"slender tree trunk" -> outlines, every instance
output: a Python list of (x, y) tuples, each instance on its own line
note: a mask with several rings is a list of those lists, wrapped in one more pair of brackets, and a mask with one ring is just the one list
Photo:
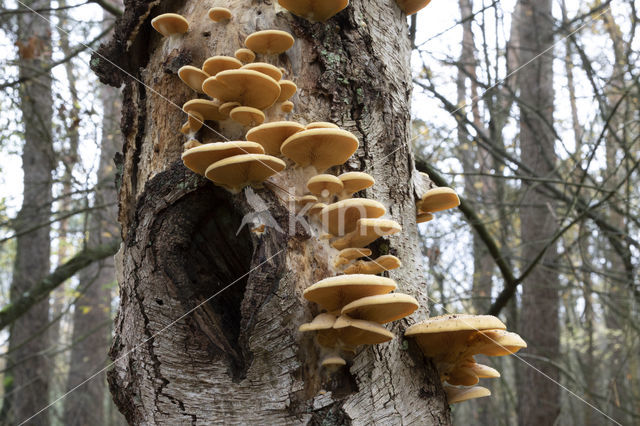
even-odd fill
[[(522, 305), (519, 330), (528, 343), (528, 353), (554, 361), (559, 356), (559, 338), (558, 309), (559, 303), (557, 270), (552, 266), (556, 259), (556, 245), (549, 242), (557, 227), (554, 217), (554, 201), (536, 189), (536, 185), (524, 181), (522, 186), (521, 229), (523, 269), (545, 248), (546, 254), (540, 263), (523, 282)], [(552, 52), (537, 58), (518, 72), (518, 83), (520, 90), (520, 137), (521, 161), (539, 176), (547, 176), (553, 171), (555, 160), (554, 137), (548, 126), (553, 122), (553, 94)], [(529, 359), (534, 368), (521, 363), (518, 391), (519, 403), (519, 424), (524, 425), (550, 425), (555, 423), (559, 414), (559, 386), (540, 373), (535, 368), (557, 381), (559, 377), (558, 369), (549, 362)], [(519, 17), (519, 55), (521, 63), (526, 63), (551, 46), (553, 41), (553, 22), (551, 12), (552, 0), (521, 0), (522, 11)]]
[[(91, 264), (80, 275), (79, 290), (83, 294), (76, 302), (73, 320), (72, 348), (67, 386), (69, 392), (105, 365), (107, 360), (110, 326), (111, 285), (115, 279), (115, 271), (112, 258)], [(104, 115), (97, 189), (94, 202), (97, 205), (116, 203), (117, 197), (115, 186), (115, 168), (113, 163), (120, 140), (116, 118), (120, 111), (120, 96), (118, 90), (108, 87), (103, 87), (101, 93)], [(76, 425), (100, 425), (106, 422), (104, 410), (106, 383), (106, 375), (102, 374), (84, 385), (80, 391), (72, 392), (64, 401), (64, 424), (69, 426)], [(119, 236), (117, 220), (117, 210), (114, 206), (92, 212), (89, 221), (89, 237), (88, 246), (93, 247), (108, 243)]]
[[(311, 319), (315, 308), (302, 300), (302, 289), (331, 274), (326, 253), (327, 242), (294, 225), (295, 232), (286, 235), (269, 229), (262, 237), (246, 230), (235, 236), (242, 216), (250, 211), (243, 194), (234, 196), (189, 173), (179, 161), (183, 139), (178, 130), (185, 117), (159, 94), (180, 105), (195, 96), (177, 78), (176, 71), (185, 64), (200, 65), (207, 56), (233, 54), (247, 34), (259, 29), (278, 28), (292, 32), (297, 44), (285, 55), (263, 58), (285, 69), (299, 86), (294, 121), (330, 120), (355, 133), (361, 142), (356, 156), (345, 165), (344, 170), (367, 170), (378, 182), (366, 195), (388, 204), (390, 215), (403, 225), (403, 233), (378, 245), (378, 251), (390, 251), (402, 259), (404, 268), (391, 274), (398, 282), (401, 290), (418, 298), (424, 308), (409, 319), (397, 322), (392, 328), (399, 336), (409, 323), (426, 315), (426, 286), (419, 274), (419, 256), (412, 177), (413, 161), (409, 146), (410, 46), (406, 21), (393, 0), (351, 2), (351, 6), (326, 24), (311, 24), (280, 9), (275, 2), (255, 1), (241, 4), (227, 0), (215, 5), (230, 7), (234, 18), (227, 24), (214, 24), (206, 18), (208, 3), (164, 1), (154, 8), (147, 1), (129, 0), (112, 43), (100, 51), (141, 80), (147, 87), (127, 77), (96, 56), (92, 62), (103, 79), (116, 85), (125, 81), (123, 173), (119, 200), (124, 246), (116, 261), (122, 298), (111, 353), (117, 364), (107, 377), (117, 405), (131, 423), (197, 424), (226, 423), (265, 424), (450, 424), (449, 415), (436, 372), (412, 343), (406, 344), (400, 337), (385, 345), (362, 348), (346, 369), (331, 376), (319, 369), (318, 351), (311, 337), (298, 334), (298, 325)], [(181, 12), (191, 23), (190, 33), (175, 40), (162, 39), (150, 30), (149, 18), (163, 12)], [(274, 185), (257, 192), (283, 229), (288, 229), (289, 206), (280, 199)], [(302, 192), (302, 183), (293, 169), (273, 179), (278, 186)], [(226, 126), (222, 130), (229, 139), (240, 138), (244, 132)], [(210, 131), (201, 136), (203, 142), (218, 140)]]
[[(50, 73), (36, 76), (50, 62), (51, 48), (51, 38), (50, 29), (42, 19), (31, 13), (18, 14), (18, 34), (16, 43), (19, 49), (19, 77), (31, 79), (20, 86), (20, 105), (24, 128), (23, 166), (24, 178), (23, 203), (16, 222), (17, 242), (16, 257), (11, 288), (11, 299), (15, 300), (50, 272), (50, 226), (43, 226), (33, 231), (22, 234), (22, 230), (31, 228), (35, 224), (48, 223), (52, 199), (52, 171), (56, 163), (52, 147), (52, 86)], [(5, 424), (15, 423), (28, 418), (47, 404), (50, 373), (49, 359), (46, 353), (50, 343), (47, 328), (49, 320), (49, 302), (45, 300), (39, 303), (12, 324), (10, 330), (8, 368), (5, 378), (5, 395), (1, 422)], [(34, 8), (50, 8), (49, 1), (24, 1), (28, 6)], [(34, 421), (35, 425), (49, 425), (46, 413)]]

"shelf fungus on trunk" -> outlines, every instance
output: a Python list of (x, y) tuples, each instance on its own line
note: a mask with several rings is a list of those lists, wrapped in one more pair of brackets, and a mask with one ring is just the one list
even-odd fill
[(289, 137), (281, 146), (281, 153), (294, 162), (301, 167), (313, 166), (318, 173), (322, 173), (331, 167), (344, 164), (355, 152), (359, 145), (358, 139), (354, 135), (347, 131), (341, 129), (329, 128), (314, 128), (295, 133)]
[(189, 24), (186, 18), (178, 14), (172, 13), (167, 13), (155, 17), (151, 22), (152, 27), (161, 34), (166, 37), (169, 37), (186, 33), (189, 29)]
[(412, 15), (424, 8), (429, 4), (431, 0), (396, 0), (400, 8), (404, 13), (408, 15)]
[[(506, 331), (506, 326), (496, 317), (485, 315), (452, 314), (430, 318), (408, 328), (405, 333), (406, 337), (415, 338), (425, 356), (433, 359), (439, 372), (442, 381), (453, 385), (472, 386), (478, 383), (479, 378), (496, 378), (501, 376), (494, 368), (475, 363), (474, 355), (501, 356), (513, 354), (528, 345), (518, 334)], [(490, 395), (473, 388), (460, 388), (450, 387), (451, 391), (450, 403), (458, 402), (477, 397)]]
[(228, 8), (222, 7), (214, 7), (208, 10), (208, 16), (212, 21), (217, 23), (230, 20), (232, 17), (232, 13)]
[(217, 55), (209, 58), (205, 60), (202, 66), (202, 70), (206, 73), (211, 77), (216, 76), (220, 72), (230, 70), (239, 69), (244, 65), (238, 59), (229, 56)]
[(279, 4), (290, 12), (298, 16), (311, 21), (323, 22), (329, 19), (341, 11), (348, 6), (350, 0), (278, 0)]
[(271, 176), (284, 170), (286, 165), (283, 161), (275, 157), (262, 154), (242, 154), (221, 160), (209, 166), (205, 172), (206, 177), (218, 185), (226, 188), (235, 193), (247, 186), (261, 187), (263, 182)]
[(304, 130), (304, 126), (298, 123), (290, 121), (277, 121), (263, 124), (253, 128), (247, 132), (246, 137), (248, 141), (256, 142), (263, 146), (267, 154), (276, 156), (281, 155), (281, 146), (285, 140), (294, 134)]
[(252, 51), (258, 53), (270, 55), (277, 55), (285, 52), (292, 47), (294, 43), (294, 39), (292, 35), (285, 31), (277, 30), (265, 30), (252, 33), (245, 40), (245, 46)]

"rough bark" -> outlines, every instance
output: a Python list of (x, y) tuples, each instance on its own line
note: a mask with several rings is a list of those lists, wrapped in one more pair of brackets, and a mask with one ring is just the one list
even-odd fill
[[(178, 130), (185, 117), (159, 94), (180, 106), (193, 96), (175, 76), (180, 65), (201, 64), (208, 55), (233, 54), (247, 34), (259, 29), (277, 28), (291, 31), (297, 42), (287, 54), (264, 59), (284, 68), (299, 87), (293, 119), (302, 122), (330, 120), (359, 136), (360, 149), (341, 170), (367, 170), (378, 182), (366, 195), (386, 203), (390, 215), (405, 227), (402, 234), (376, 244), (376, 252), (393, 252), (403, 260), (404, 268), (391, 274), (401, 290), (420, 299), (423, 308), (411, 317), (392, 326), (399, 336), (407, 325), (426, 314), (426, 284), (419, 275), (412, 157), (408, 144), (410, 79), (408, 30), (405, 19), (393, 0), (352, 2), (349, 8), (325, 24), (313, 24), (290, 15), (272, 2), (255, 1), (242, 5), (226, 0), (215, 5), (230, 7), (234, 17), (228, 24), (214, 25), (204, 17), (209, 6), (198, 2), (148, 2), (130, 0), (113, 41), (100, 52), (141, 80), (143, 85), (127, 77), (102, 58), (92, 61), (102, 79), (115, 85), (126, 82), (122, 128), (124, 139), (119, 217), (125, 243), (116, 264), (122, 297), (111, 354), (116, 363), (108, 378), (115, 401), (130, 423), (196, 424), (227, 423), (262, 424), (449, 424), (449, 412), (435, 371), (411, 342), (405, 343), (401, 337), (387, 344), (361, 349), (344, 371), (330, 376), (319, 369), (319, 351), (311, 337), (298, 334), (298, 325), (311, 319), (318, 309), (302, 300), (302, 289), (330, 274), (327, 242), (294, 225), (295, 232), (285, 235), (269, 229), (262, 237), (246, 230), (235, 236), (243, 215), (251, 211), (243, 194), (233, 196), (187, 171), (178, 160), (183, 140)], [(150, 30), (150, 17), (169, 11), (183, 14), (191, 23), (191, 31), (177, 42), (162, 39)], [(289, 207), (270, 186), (258, 192), (284, 230), (288, 229)], [(298, 172), (290, 169), (273, 180), (278, 185), (300, 193), (303, 187)], [(220, 129), (230, 140), (243, 136), (239, 128), (225, 125)], [(218, 140), (211, 131), (200, 133), (201, 142)], [(183, 316), (204, 301), (202, 306)]]
[[(557, 228), (554, 216), (554, 200), (537, 190), (536, 185), (525, 181), (522, 185), (521, 198), (523, 205), (520, 210), (523, 269), (545, 248), (546, 253), (539, 265), (523, 281), (522, 303), (519, 332), (528, 342), (528, 352), (544, 359), (553, 360), (559, 356), (558, 291), (559, 284), (557, 272), (553, 265), (556, 259), (556, 245), (548, 243)], [(553, 123), (553, 90), (552, 55), (548, 54), (539, 57), (520, 71), (517, 78), (520, 91), (520, 143), (522, 163), (540, 176), (549, 176), (553, 171), (555, 159), (554, 137), (546, 123)], [(538, 371), (522, 362), (518, 378), (518, 412), (519, 424), (526, 425), (554, 424), (559, 414), (559, 387)], [(525, 63), (551, 46), (553, 39), (553, 24), (550, 0), (521, 0), (521, 13), (519, 17), (519, 55), (521, 63)], [(528, 359), (534, 367), (555, 380), (559, 378), (558, 369), (550, 362)]]
[[(111, 285), (115, 279), (113, 255), (85, 268), (80, 276), (79, 289), (83, 294), (76, 302), (73, 317), (72, 347), (67, 385), (68, 392), (73, 389), (96, 371), (106, 365), (110, 330), (105, 324), (109, 324), (111, 305)], [(99, 184), (94, 201), (96, 205), (115, 205), (117, 198), (115, 183), (115, 168), (113, 162), (121, 139), (115, 117), (120, 116), (120, 98), (118, 90), (108, 87), (102, 87), (101, 94), (104, 116), (98, 177)], [(70, 393), (64, 403), (64, 424), (69, 426), (96, 425), (107, 424), (104, 411), (106, 386), (106, 374), (102, 374), (83, 385), (81, 391)], [(111, 243), (115, 240), (119, 240), (119, 230), (117, 220), (117, 209), (112, 206), (91, 213), (89, 221), (89, 235), (88, 246), (93, 247)]]
[[(48, 223), (52, 199), (52, 172), (55, 162), (52, 146), (51, 127), (53, 99), (51, 89), (52, 85), (50, 73), (39, 73), (40, 69), (45, 68), (50, 60), (51, 48), (50, 28), (35, 14), (23, 13), (18, 15), (18, 31), (16, 44), (19, 51), (19, 77), (28, 79), (20, 88), (20, 106), (24, 128), (24, 144), (22, 156), (24, 177), (23, 203), (16, 221), (17, 249), (10, 294), (12, 302), (19, 300), (24, 293), (28, 292), (49, 273), (50, 238), (49, 234), (50, 226), (46, 225), (30, 232), (22, 233), (36, 224)], [(32, 415), (47, 404), (50, 370), (46, 351), (49, 346), (47, 327), (49, 302), (44, 300), (34, 306), (11, 325), (7, 361), (8, 370), (5, 377), (5, 397), (0, 421), (6, 424), (18, 422)], [(48, 1), (24, 1), (27, 6), (34, 8), (45, 8), (50, 6)], [(48, 416), (42, 415), (33, 424), (38, 425), (49, 425)]]

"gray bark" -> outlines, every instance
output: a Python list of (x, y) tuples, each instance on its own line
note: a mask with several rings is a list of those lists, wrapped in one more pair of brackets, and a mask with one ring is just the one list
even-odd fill
[[(554, 216), (554, 200), (537, 190), (536, 185), (523, 181), (521, 195), (523, 205), (520, 210), (523, 269), (543, 250), (547, 250), (541, 262), (523, 281), (522, 303), (519, 332), (528, 342), (527, 352), (551, 360), (557, 359), (559, 354), (559, 327), (558, 323), (559, 287), (557, 272), (553, 265), (556, 259), (556, 245), (548, 243), (557, 228)], [(553, 171), (555, 160), (554, 137), (547, 124), (553, 122), (553, 94), (552, 52), (541, 56), (519, 71), (517, 77), (520, 90), (520, 143), (522, 163), (539, 176), (549, 176)], [(530, 366), (521, 363), (518, 378), (518, 404), (519, 424), (524, 425), (554, 424), (559, 414), (559, 387)], [(521, 12), (515, 19), (519, 19), (519, 57), (521, 63), (526, 63), (553, 44), (553, 24), (550, 0), (520, 0)], [(550, 363), (534, 359), (528, 359), (533, 366), (556, 381), (559, 377), (558, 369)]]
[[(398, 336), (413, 321), (424, 318), (428, 304), (426, 285), (420, 275), (412, 157), (409, 146), (409, 98), (411, 91), (408, 32), (405, 19), (393, 0), (356, 2), (326, 24), (311, 24), (279, 9), (274, 2), (253, 1), (251, 5), (222, 0), (215, 5), (229, 7), (235, 17), (228, 24), (214, 25), (204, 17), (209, 6), (199, 2), (161, 2), (152, 12), (150, 3), (132, 0), (127, 3), (114, 40), (100, 51), (138, 78), (154, 91), (128, 78), (105, 61), (95, 57), (94, 66), (103, 80), (116, 85), (125, 82), (123, 121), (124, 152), (119, 200), (124, 246), (116, 261), (121, 300), (111, 357), (117, 361), (107, 377), (116, 402), (131, 424), (231, 423), (264, 424), (450, 424), (449, 413), (436, 372), (412, 343), (399, 337), (388, 344), (362, 348), (343, 371), (331, 376), (319, 369), (319, 351), (311, 337), (298, 334), (297, 327), (318, 312), (301, 297), (302, 289), (331, 274), (327, 257), (327, 243), (298, 226), (290, 236), (269, 230), (262, 237), (247, 231), (234, 235), (244, 214), (250, 211), (243, 194), (233, 196), (185, 170), (179, 159), (183, 139), (178, 131), (185, 116), (155, 92), (180, 105), (194, 96), (175, 75), (181, 65), (200, 65), (207, 56), (233, 53), (247, 34), (259, 29), (280, 28), (296, 36), (296, 44), (285, 56), (264, 58), (286, 70), (299, 86), (293, 120), (304, 122), (323, 120), (334, 122), (357, 135), (361, 143), (358, 152), (341, 170), (367, 170), (378, 182), (366, 195), (386, 203), (390, 216), (403, 224), (404, 233), (376, 244), (375, 251), (395, 253), (403, 261), (403, 269), (392, 273), (402, 291), (418, 298), (424, 308), (392, 327)], [(149, 17), (168, 11), (183, 14), (191, 23), (191, 31), (177, 42), (162, 39), (150, 30)], [(258, 192), (283, 229), (287, 229), (288, 208), (270, 187)], [(277, 185), (302, 192), (302, 183), (293, 169), (273, 179)], [(244, 133), (225, 126), (223, 133), (232, 140)], [(199, 134), (202, 142), (218, 140), (211, 131)], [(207, 299), (234, 282), (232, 286), (211, 300)], [(182, 316), (206, 300), (192, 313)]]
[[(19, 299), (49, 273), (50, 238), (49, 234), (50, 226), (46, 225), (30, 232), (22, 233), (36, 224), (47, 223), (50, 215), (52, 196), (52, 171), (55, 165), (51, 132), (52, 106), (51, 77), (50, 73), (39, 74), (39, 70), (46, 67), (50, 60), (51, 48), (50, 28), (36, 14), (22, 13), (17, 16), (18, 22), (17, 44), (19, 48), (19, 68), (20, 78), (33, 78), (20, 86), (20, 105), (24, 129), (24, 144), (22, 157), (24, 176), (23, 203), (16, 222), (17, 248), (10, 294), (12, 302)], [(34, 306), (11, 325), (5, 380), (5, 395), (1, 418), (2, 422), (6, 424), (17, 422), (28, 418), (47, 404), (50, 373), (48, 358), (46, 354), (49, 344), (47, 326), (49, 319), (49, 302), (44, 300)], [(49, 7), (49, 1), (25, 1), (27, 5), (33, 8)], [(49, 425), (48, 415), (43, 415), (32, 423), (38, 425)]]

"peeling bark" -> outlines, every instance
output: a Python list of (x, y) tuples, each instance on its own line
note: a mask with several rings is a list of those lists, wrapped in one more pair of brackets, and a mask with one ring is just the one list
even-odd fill
[[(388, 344), (362, 348), (343, 371), (331, 376), (319, 369), (319, 350), (311, 337), (297, 333), (298, 326), (315, 315), (318, 309), (303, 300), (302, 291), (314, 282), (332, 275), (328, 243), (294, 223), (292, 233), (278, 233), (269, 227), (262, 237), (245, 229), (236, 237), (243, 215), (253, 212), (243, 193), (234, 196), (186, 170), (179, 160), (184, 138), (178, 131), (185, 116), (176, 108), (195, 96), (177, 78), (177, 69), (186, 64), (200, 65), (208, 56), (234, 53), (247, 35), (256, 30), (275, 28), (290, 31), (297, 42), (287, 54), (263, 59), (283, 68), (299, 87), (293, 121), (331, 121), (354, 133), (360, 140), (359, 152), (339, 171), (366, 170), (378, 181), (365, 195), (387, 204), (389, 215), (402, 224), (405, 232), (376, 244), (374, 255), (392, 253), (401, 258), (404, 266), (391, 274), (401, 290), (418, 298), (424, 308), (392, 327), (398, 337), (408, 325), (426, 316), (427, 288), (420, 272), (412, 157), (409, 146), (410, 96), (409, 38), (406, 20), (394, 1), (357, 1), (326, 24), (313, 24), (293, 16), (272, 2), (217, 2), (233, 11), (231, 22), (217, 25), (205, 18), (209, 6), (199, 2), (149, 2), (129, 0), (113, 41), (99, 52), (145, 84), (129, 78), (102, 57), (91, 62), (103, 81), (113, 84), (125, 83), (122, 126), (124, 145), (119, 203), (124, 245), (116, 261), (121, 300), (111, 357), (117, 361), (108, 378), (115, 401), (131, 424), (212, 424), (450, 424), (449, 412), (434, 368), (411, 342), (398, 338)], [(290, 228), (289, 208), (277, 187), (301, 194), (303, 181), (298, 171), (290, 168), (257, 193), (284, 231)], [(191, 22), (191, 31), (179, 41), (162, 39), (150, 29), (150, 18), (164, 12), (179, 12)], [(243, 137), (242, 129), (224, 122), (217, 130), (233, 141)], [(203, 143), (222, 139), (207, 128), (197, 135)], [(279, 119), (276, 111), (267, 111), (268, 121)]]

